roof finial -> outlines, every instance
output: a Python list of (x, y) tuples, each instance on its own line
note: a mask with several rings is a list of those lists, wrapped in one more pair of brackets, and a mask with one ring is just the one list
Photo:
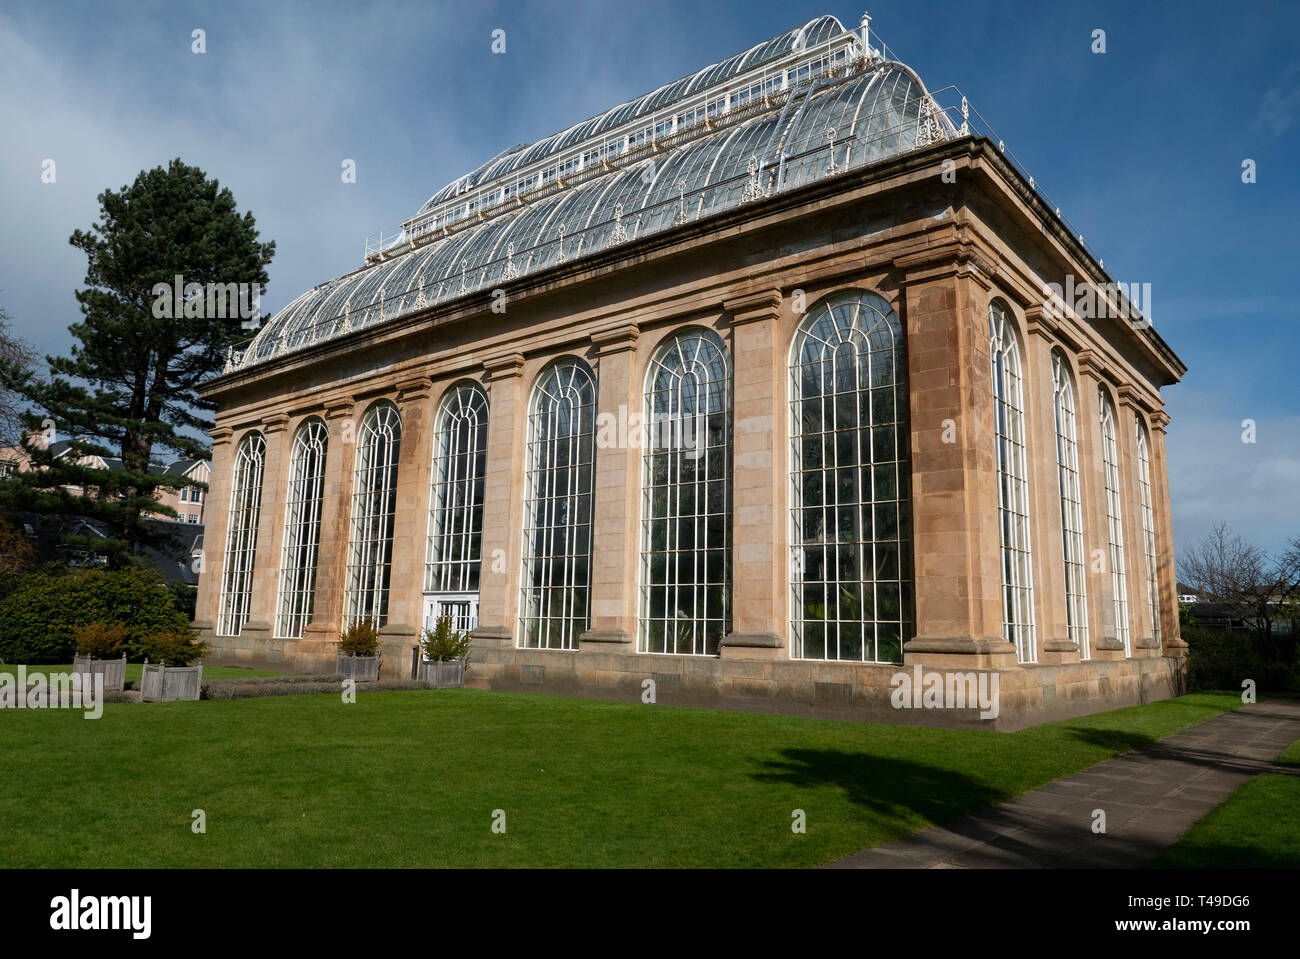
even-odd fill
[(864, 58), (871, 60), (872, 52), (869, 39), (869, 25), (872, 18), (868, 12), (864, 11), (860, 18), (861, 37), (862, 41)]

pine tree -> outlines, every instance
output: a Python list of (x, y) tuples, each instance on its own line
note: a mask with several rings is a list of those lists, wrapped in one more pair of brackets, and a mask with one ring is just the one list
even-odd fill
[[(252, 212), (238, 213), (232, 192), (179, 159), (140, 173), (132, 184), (100, 194), (101, 216), (89, 231), (75, 230), (69, 242), (88, 256), (85, 287), (76, 293), (83, 319), (68, 327), (75, 340), (70, 356), (46, 357), (50, 375), (44, 379), (0, 357), (0, 382), (31, 404), (25, 418), (33, 469), (0, 484), (0, 507), (88, 519), (109, 533), (68, 538), (67, 542), (108, 554), (114, 566), (128, 565), (143, 546), (163, 545), (167, 535), (146, 521), (146, 513), (176, 514), (154, 498), (158, 488), (189, 486), (191, 481), (149, 470), (161, 450), (196, 460), (210, 455), (202, 436), (213, 425), (204, 415), (215, 407), (195, 392), (202, 382), (221, 371), (229, 347), (250, 337), (256, 300), (264, 291), (275, 242), (260, 243)], [(99, 469), (77, 462), (84, 455), (120, 458), (122, 469)], [(55, 458), (49, 442), (68, 439), (67, 454)]]

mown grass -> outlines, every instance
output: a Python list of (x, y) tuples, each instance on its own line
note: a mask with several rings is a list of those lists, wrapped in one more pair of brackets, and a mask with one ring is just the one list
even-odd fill
[[(1226, 801), (1204, 817), (1176, 843), (1157, 856), (1150, 865), (1155, 868), (1295, 868), (1300, 866), (1300, 776), (1261, 774), (1247, 781)], [(1300, 766), (1300, 743), (1298, 739), (1275, 759), (1275, 764), (1286, 767)]]
[[(928, 729), (468, 690), (361, 693), (350, 706), (334, 695), (162, 704), (109, 704), (98, 721), (62, 709), (0, 712), (0, 865), (28, 867), (441, 866), (502, 867), (761, 867), (814, 865), (973, 812), (1241, 705), (1239, 693), (1199, 694), (1010, 733)], [(792, 832), (792, 810), (806, 812), (807, 833)], [(206, 813), (206, 834), (191, 831), (192, 812)], [(506, 832), (492, 831), (495, 810), (504, 811)]]

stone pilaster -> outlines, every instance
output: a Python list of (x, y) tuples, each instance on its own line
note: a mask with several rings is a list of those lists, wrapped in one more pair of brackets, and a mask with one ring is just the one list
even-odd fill
[(997, 474), (987, 312), (992, 284), (984, 272), (954, 247), (901, 258), (894, 263), (903, 277), (903, 318), (906, 325), (911, 440), (916, 636), (904, 645), (904, 663), (957, 668), (992, 668), (1016, 664), (1016, 651), (1002, 632), (1000, 544), (997, 522)]
[(1170, 418), (1162, 408), (1156, 411), (1151, 418), (1151, 481), (1156, 530), (1157, 579), (1160, 590), (1161, 636), (1163, 651), (1166, 655), (1186, 656), (1187, 644), (1181, 637), (1177, 592), (1175, 552), (1172, 531), (1166, 439)]
[(731, 315), (733, 371), (732, 631), (721, 641), (722, 658), (789, 659), (788, 597), (789, 559), (788, 484), (784, 410), (786, 366), (781, 360), (785, 339), (779, 335), (782, 298), (780, 290), (767, 290), (726, 302), (723, 307)]
[(417, 632), (423, 624), (423, 578), (427, 539), (428, 513), (433, 444), (432, 380), (427, 376), (419, 376), (398, 381), (395, 401), (401, 417), (402, 437), (399, 455), (388, 611), (388, 625), (394, 629), (399, 626), (408, 627)]
[[(591, 628), (579, 636), (580, 652), (633, 652), (637, 634), (640, 541), (638, 528), (642, 449), (631, 442), (634, 425), (642, 414), (641, 368), (637, 361), (638, 327), (630, 325), (592, 335), (592, 342), (597, 352), (598, 422), (594, 472), (592, 541)], [(614, 424), (614, 431), (600, 428), (599, 423)]]
[(472, 633), (473, 645), (482, 648), (499, 648), (513, 645), (516, 632), (523, 521), (523, 491), (527, 421), (526, 416), (527, 394), (523, 380), (524, 356), (514, 353), (485, 363), (489, 410), (484, 500), (485, 516), (490, 518), (484, 525), (479, 601), (479, 627)]
[[(1114, 596), (1110, 563), (1109, 534), (1104, 459), (1100, 421), (1099, 389), (1107, 379), (1107, 369), (1101, 358), (1092, 350), (1082, 350), (1077, 357), (1080, 372), (1077, 420), (1079, 436), (1079, 462), (1089, 598), (1091, 658), (1096, 659), (1124, 659), (1124, 647), (1116, 632)], [(1117, 412), (1117, 446), (1119, 424)]]
[(1126, 520), (1125, 531), (1128, 560), (1127, 576), (1133, 656), (1156, 656), (1160, 644), (1156, 642), (1147, 588), (1148, 576), (1137, 448), (1138, 421), (1145, 423), (1145, 412), (1134, 390), (1125, 384), (1116, 388), (1117, 404), (1117, 438), (1119, 446), (1122, 488), (1125, 499)]
[(1025, 344), (1024, 369), (1027, 445), (1026, 454), (1031, 502), (1031, 537), (1033, 554), (1035, 619), (1039, 662), (1053, 664), (1079, 661), (1079, 646), (1069, 636), (1064, 556), (1064, 534), (1061, 521), (1061, 493), (1055, 422), (1055, 386), (1052, 373), (1052, 352), (1057, 343), (1054, 329), (1057, 323), (1040, 304), (1026, 310), (1027, 340)]
[(325, 401), (324, 416), (328, 432), (323, 489), (319, 555), (312, 621), (304, 628), (304, 638), (323, 651), (326, 646), (337, 641), (341, 627), (344, 611), (346, 565), (349, 537), (352, 480), (357, 426), (357, 404), (351, 395)]

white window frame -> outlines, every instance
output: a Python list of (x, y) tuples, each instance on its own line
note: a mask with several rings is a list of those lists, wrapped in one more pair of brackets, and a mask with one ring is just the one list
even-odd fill
[(261, 432), (251, 431), (243, 437), (238, 446), (232, 470), (231, 494), (225, 545), (216, 636), (238, 637), (250, 611), (262, 488), (264, 477), (266, 444)]
[(1004, 637), (1014, 644), (1020, 662), (1034, 662), (1038, 659), (1034, 617), (1029, 485), (1026, 458), (1026, 431), (1022, 365), (1018, 338), (1007, 309), (995, 300), (988, 310), (998, 483), (998, 519), (1002, 584)]
[(1087, 560), (1083, 538), (1082, 500), (1078, 461), (1077, 436), (1077, 414), (1073, 381), (1064, 355), (1058, 350), (1053, 350), (1052, 355), (1054, 398), (1054, 414), (1062, 536), (1064, 579), (1067, 620), (1067, 638), (1078, 645), (1081, 660), (1090, 658), (1087, 605)]
[[(731, 496), (732, 372), (727, 347), (717, 333), (704, 327), (688, 327), (671, 333), (657, 348), (647, 370), (644, 392), (644, 426), (638, 650), (643, 653), (718, 656), (723, 638), (731, 629)], [(679, 536), (684, 522), (690, 522), (690, 543), (683, 546)], [(662, 471), (663, 483), (655, 482)]]
[(1105, 389), (1099, 386), (1099, 426), (1101, 437), (1107, 513), (1107, 528), (1116, 638), (1122, 642), (1125, 656), (1131, 656), (1131, 634), (1127, 590), (1127, 578), (1125, 558), (1122, 499), (1117, 447), (1114, 407)]
[(1162, 636), (1160, 618), (1159, 588), (1158, 584), (1155, 527), (1150, 469), (1149, 436), (1141, 418), (1135, 415), (1137, 455), (1139, 470), (1139, 484), (1143, 541), (1147, 567), (1148, 605), (1152, 622), (1153, 638), (1160, 648)]
[(291, 450), (285, 509), (276, 618), (274, 635), (278, 638), (301, 638), (305, 626), (311, 622), (314, 610), (326, 463), (328, 452), (328, 427), (320, 417), (311, 417), (300, 425), (295, 434)]
[(592, 567), (591, 540), (595, 470), (596, 379), (589, 366), (577, 357), (568, 356), (551, 363), (538, 375), (529, 404), (525, 482), (525, 506), (518, 647), (577, 650), (579, 635), (589, 629)]
[(363, 417), (357, 433), (353, 480), (349, 549), (347, 561), (344, 627), (369, 620), (381, 628), (387, 624), (399, 459), (402, 429), (400, 414), (395, 405), (387, 400), (373, 404)]
[[(902, 663), (902, 645), (913, 637), (909, 434), (907, 424), (906, 358), (902, 325), (887, 300), (864, 290), (839, 292), (813, 308), (801, 322), (793, 340), (789, 362), (791, 605), (792, 658), (813, 660)], [(842, 350), (852, 361), (852, 370), (837, 364)], [(821, 608), (822, 617), (809, 616), (809, 604)], [(851, 575), (842, 575), (845, 563), (851, 561)], [(843, 489), (843, 478), (851, 479), (851, 489)]]

